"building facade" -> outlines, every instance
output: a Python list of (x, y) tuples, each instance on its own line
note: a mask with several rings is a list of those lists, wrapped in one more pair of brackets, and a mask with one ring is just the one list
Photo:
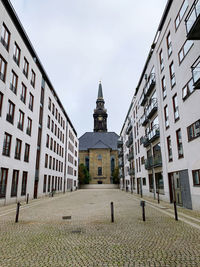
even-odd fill
[(90, 184), (113, 184), (113, 175), (114, 171), (118, 166), (118, 155), (117, 142), (119, 137), (116, 133), (107, 131), (107, 112), (104, 106), (105, 103), (103, 97), (102, 84), (101, 86), (101, 82), (99, 85), (97, 101), (96, 102), (96, 108), (93, 115), (94, 121), (94, 132), (87, 132), (79, 138), (79, 163), (84, 164), (87, 168), (89, 172), (91, 180), (90, 179)]
[[(121, 139), (119, 143), (119, 149), (122, 144), (125, 152), (128, 131), (129, 127), (133, 129), (134, 172), (131, 184), (131, 177), (126, 171), (126, 165), (121, 167), (121, 188), (126, 188), (125, 180), (129, 181), (128, 186), (128, 190), (132, 190), (136, 193), (154, 197), (158, 195), (162, 199), (171, 202), (175, 201), (182, 206), (191, 209), (200, 209), (200, 111), (199, 107), (200, 95), (200, 60), (200, 1), (186, 0), (169, 0), (166, 6), (138, 84), (129, 110), (120, 135)], [(122, 155), (126, 159), (125, 153)]]
[[(26, 199), (27, 195), (31, 198), (35, 198), (47, 195), (54, 190), (58, 192), (62, 192), (73, 189), (77, 186), (77, 181), (78, 141), (76, 132), (63, 106), (44, 69), (10, 2), (11, 1), (0, 1), (0, 30), (1, 34), (0, 47), (0, 151), (0, 205), (2, 205)], [(68, 180), (73, 181), (67, 188)], [(69, 167), (73, 169), (68, 170)]]

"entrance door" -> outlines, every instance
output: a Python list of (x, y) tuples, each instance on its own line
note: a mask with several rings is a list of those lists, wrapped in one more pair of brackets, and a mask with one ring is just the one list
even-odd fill
[(183, 202), (182, 204), (181, 187), (179, 172), (173, 172), (175, 173), (170, 173), (169, 176), (169, 182), (170, 196), (170, 200), (172, 203), (175, 198), (177, 204), (181, 206), (182, 206)]
[(140, 179), (142, 178), (137, 178), (137, 194), (140, 194), (141, 192), (141, 183)]
[(35, 180), (34, 189), (34, 199), (37, 199), (38, 187), (38, 180)]

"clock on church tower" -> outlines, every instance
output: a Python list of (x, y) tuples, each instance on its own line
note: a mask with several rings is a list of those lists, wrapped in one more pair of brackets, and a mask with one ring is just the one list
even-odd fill
[(99, 83), (98, 96), (96, 103), (96, 110), (95, 108), (93, 116), (94, 118), (94, 132), (107, 132), (107, 120), (108, 114), (107, 116), (107, 111), (104, 107), (105, 101), (104, 103), (102, 87), (101, 82)]

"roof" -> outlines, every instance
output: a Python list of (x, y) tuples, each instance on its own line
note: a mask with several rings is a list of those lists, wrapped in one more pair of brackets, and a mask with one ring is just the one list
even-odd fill
[(79, 138), (79, 151), (84, 151), (90, 149), (108, 149), (117, 150), (117, 142), (119, 138), (119, 136), (114, 132), (87, 132)]

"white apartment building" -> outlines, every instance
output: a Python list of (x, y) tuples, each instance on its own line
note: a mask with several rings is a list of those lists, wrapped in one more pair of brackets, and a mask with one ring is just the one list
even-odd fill
[[(135, 174), (133, 180), (133, 192), (156, 197), (158, 193), (161, 199), (171, 202), (175, 201), (182, 206), (191, 209), (200, 209), (200, 111), (199, 107), (200, 99), (200, 69), (200, 0), (169, 0), (165, 9), (154, 40), (137, 86), (131, 106), (121, 132), (121, 138), (125, 138), (124, 133), (126, 130), (128, 120), (133, 115), (132, 125), (133, 129), (134, 157)], [(124, 179), (127, 175), (123, 173)]]
[[(67, 190), (74, 190), (77, 186), (77, 163), (78, 143), (77, 134), (42, 65), (9, 0), (0, 0), (0, 32), (1, 36), (0, 43), (0, 148), (0, 205), (25, 200), (28, 194), (30, 199), (47, 195), (54, 190), (58, 192), (64, 192)], [(68, 145), (73, 138), (75, 148), (70, 152)], [(73, 171), (68, 172), (69, 163)], [(72, 153), (73, 161), (67, 155)], [(66, 187), (72, 181), (72, 187)]]

